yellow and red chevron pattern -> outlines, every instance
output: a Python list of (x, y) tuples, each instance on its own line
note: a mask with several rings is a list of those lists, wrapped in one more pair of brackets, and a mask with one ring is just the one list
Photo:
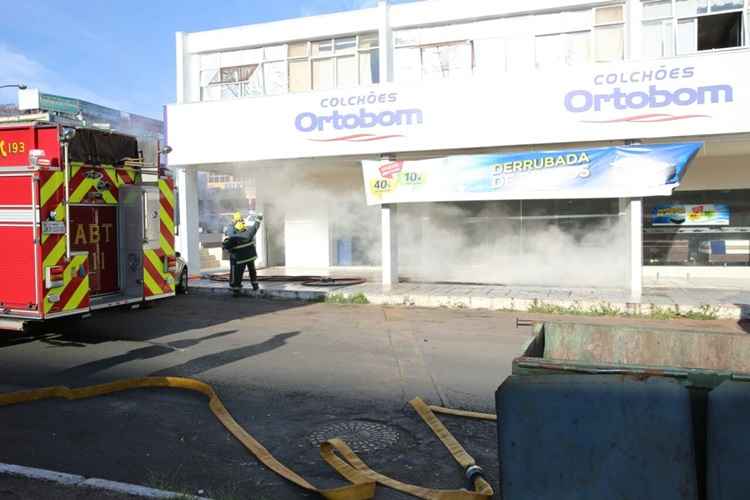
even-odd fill
[[(64, 188), (64, 173), (60, 171), (40, 171), (40, 215), (42, 221), (54, 220), (59, 221), (65, 221)], [(64, 234), (42, 234), (42, 254), (43, 268), (60, 265), (66, 253), (66, 239)]]
[(65, 313), (88, 308), (89, 306), (90, 295), (88, 267), (88, 253), (72, 254), (70, 261), (66, 263), (63, 275), (63, 285), (50, 289), (46, 291), (44, 299), (44, 314), (48, 317), (57, 313)]
[[(88, 271), (88, 254), (79, 254), (72, 256), (69, 262), (65, 262), (66, 250), (66, 238), (64, 234), (43, 234), (41, 238), (43, 271), (46, 275), (47, 269), (54, 266), (64, 266), (63, 279), (63, 285), (47, 290), (44, 278), (42, 280), (45, 285), (43, 311), (45, 316), (53, 316), (57, 314), (88, 308), (90, 299)], [(40, 216), (42, 221), (65, 221), (64, 188), (64, 175), (62, 171), (49, 170), (39, 172), (40, 178)]]
[(159, 215), (160, 219), (160, 249), (144, 249), (144, 297), (149, 298), (175, 293), (175, 279), (169, 270), (167, 260), (175, 257), (174, 244), (174, 233), (175, 229), (174, 216), (175, 199), (174, 194), (174, 184), (172, 179), (167, 177), (161, 177), (158, 182), (160, 203)]
[(127, 167), (115, 167), (108, 165), (91, 166), (78, 162), (71, 162), (70, 171), (70, 203), (94, 203), (117, 204), (118, 200), (119, 189), (122, 185), (138, 183), (140, 174), (135, 169)]

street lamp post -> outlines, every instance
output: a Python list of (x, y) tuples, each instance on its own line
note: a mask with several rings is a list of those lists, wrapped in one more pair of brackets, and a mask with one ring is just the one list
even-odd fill
[(0, 85), (0, 89), (7, 88), (17, 88), (21, 90), (25, 90), (27, 87), (27, 86), (23, 84), (18, 83), (16, 84), (12, 84)]

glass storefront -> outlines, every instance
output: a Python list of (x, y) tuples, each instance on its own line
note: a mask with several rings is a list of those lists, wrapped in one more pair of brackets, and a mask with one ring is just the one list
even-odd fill
[(590, 199), (586, 200), (543, 200), (442, 203), (408, 203), (399, 205), (398, 220), (399, 265), (405, 280), (454, 283), (513, 284), (568, 287), (597, 286), (625, 286), (627, 274), (627, 259), (623, 250), (627, 244), (627, 223), (617, 199)]
[(672, 196), (648, 198), (644, 200), (643, 247), (644, 265), (693, 266), (750, 266), (750, 190), (730, 190), (726, 191), (675, 191)]

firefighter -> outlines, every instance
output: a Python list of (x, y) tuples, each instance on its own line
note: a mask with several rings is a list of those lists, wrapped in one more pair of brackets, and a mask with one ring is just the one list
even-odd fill
[(255, 237), (262, 220), (262, 215), (251, 211), (247, 218), (243, 220), (242, 213), (236, 212), (233, 216), (232, 226), (226, 227), (222, 247), (230, 252), (230, 286), (235, 296), (239, 296), (242, 288), (242, 278), (244, 274), (245, 267), (247, 267), (250, 276), (252, 288), (255, 292), (259, 289), (255, 264), (257, 256)]

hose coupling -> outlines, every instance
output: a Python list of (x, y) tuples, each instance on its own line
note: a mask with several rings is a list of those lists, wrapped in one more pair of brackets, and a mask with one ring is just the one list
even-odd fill
[(483, 469), (479, 466), (475, 464), (470, 466), (466, 468), (465, 475), (469, 482), (473, 484), (474, 481), (477, 476), (483, 477), (484, 473)]

